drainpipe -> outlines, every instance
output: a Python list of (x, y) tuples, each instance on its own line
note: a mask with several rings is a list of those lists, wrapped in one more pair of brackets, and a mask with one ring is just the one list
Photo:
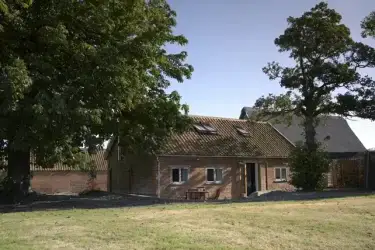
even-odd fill
[(367, 151), (366, 154), (366, 158), (367, 158), (365, 162), (366, 162), (366, 189), (370, 188), (369, 187), (368, 180), (369, 182), (369, 173), (370, 157), (370, 151)]
[(160, 194), (161, 190), (160, 187), (160, 163), (159, 158), (160, 157), (156, 156), (157, 173), (157, 197), (160, 198)]
[(245, 197), (247, 197), (249, 195), (247, 191), (247, 165), (245, 162), (244, 167), (244, 183), (245, 191), (244, 189)]
[(265, 162), (265, 167), (266, 181), (266, 190), (268, 190), (268, 161)]

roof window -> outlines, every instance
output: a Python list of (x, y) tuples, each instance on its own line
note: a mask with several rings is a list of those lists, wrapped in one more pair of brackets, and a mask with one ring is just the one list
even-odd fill
[(217, 129), (215, 128), (211, 125), (207, 123), (197, 123), (193, 125), (196, 130), (200, 133), (209, 134), (217, 134)]
[(246, 130), (243, 128), (239, 127), (235, 127), (238, 133), (244, 136), (246, 136), (250, 135), (250, 132)]

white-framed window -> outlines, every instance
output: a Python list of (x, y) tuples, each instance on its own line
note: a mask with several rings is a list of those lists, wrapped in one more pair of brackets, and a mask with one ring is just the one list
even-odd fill
[(223, 174), (224, 172), (222, 167), (209, 167), (207, 168), (206, 169), (206, 182), (209, 183), (222, 183), (223, 179)]
[(189, 167), (187, 166), (174, 166), (172, 167), (171, 168), (171, 180), (173, 184), (182, 184), (187, 182), (189, 178)]
[(276, 167), (275, 170), (275, 181), (284, 182), (282, 181), (287, 181), (287, 168), (285, 167)]

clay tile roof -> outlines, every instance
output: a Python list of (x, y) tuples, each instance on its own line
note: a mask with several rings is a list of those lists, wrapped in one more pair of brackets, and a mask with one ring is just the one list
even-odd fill
[[(181, 134), (173, 135), (161, 152), (161, 155), (180, 155), (215, 156), (231, 156), (254, 157), (273, 157), (277, 158), (282, 157), (287, 157), (293, 145), (282, 135), (268, 123), (262, 122), (251, 123), (245, 120), (226, 118), (198, 116), (191, 116), (195, 124), (199, 123), (208, 124), (217, 129), (217, 134), (204, 134), (197, 132), (193, 125), (188, 131)], [(237, 131), (236, 127), (239, 127), (249, 132), (248, 136), (243, 135)]]
[[(52, 168), (42, 168), (36, 165), (32, 164), (31, 165), (31, 171), (80, 171), (72, 167), (59, 162), (60, 163), (56, 163)], [(104, 150), (101, 150), (96, 153), (89, 156), (91, 157), (91, 158), (95, 163), (97, 167), (97, 171), (106, 171), (107, 169), (107, 162), (104, 156)]]

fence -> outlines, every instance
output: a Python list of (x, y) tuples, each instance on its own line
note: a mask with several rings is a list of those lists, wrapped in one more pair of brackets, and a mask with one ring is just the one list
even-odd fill
[(329, 172), (328, 176), (329, 178), (328, 183), (330, 187), (337, 188), (364, 188), (366, 184), (365, 177), (365, 165), (363, 159), (343, 159), (345, 160), (339, 159), (341, 160), (334, 160), (331, 166), (330, 174)]

